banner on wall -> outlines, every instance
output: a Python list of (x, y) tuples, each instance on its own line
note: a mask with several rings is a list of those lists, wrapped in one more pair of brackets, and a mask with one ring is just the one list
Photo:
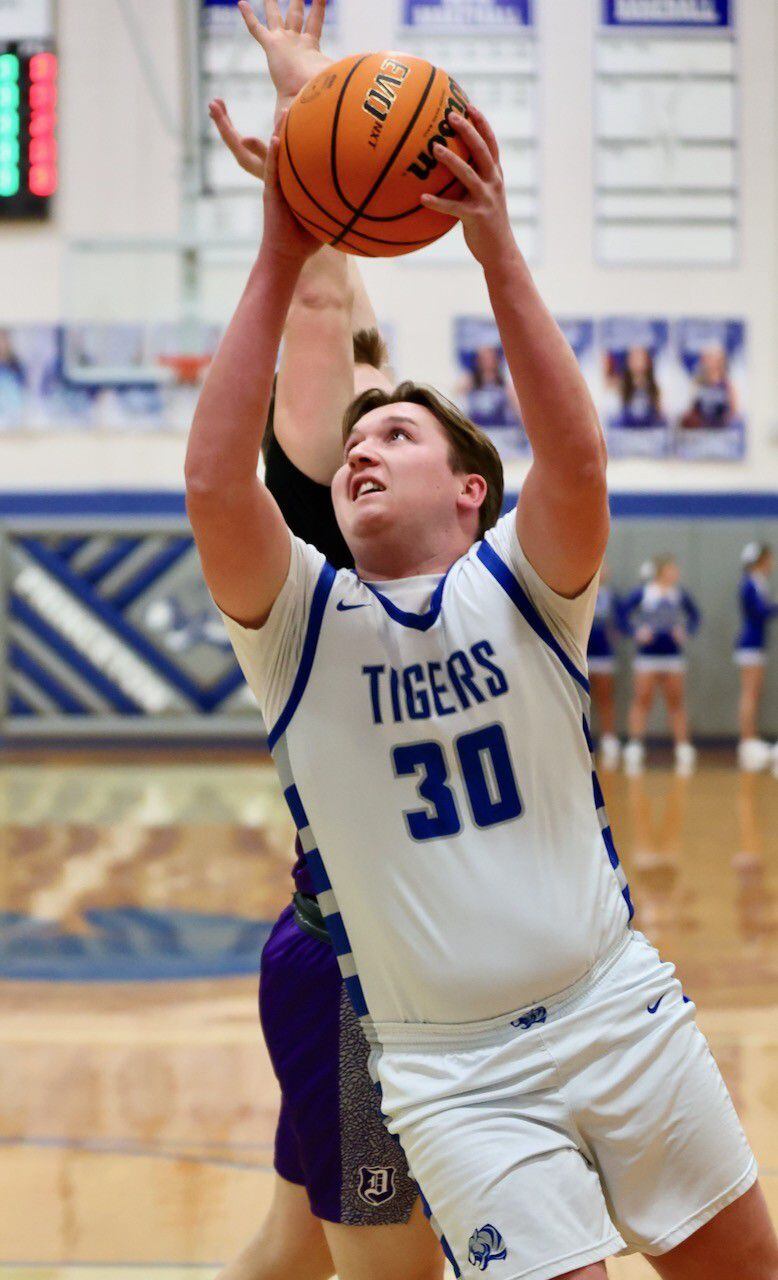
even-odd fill
[(102, 324), (0, 326), (0, 434), (53, 430), (121, 430), (126, 429), (188, 431), (207, 367), (220, 339), (220, 327), (202, 324), (184, 331), (179, 323), (150, 325)]
[(534, 25), (534, 0), (404, 0), (403, 19), (406, 26), (434, 30), (439, 33), (461, 30), (477, 30), (501, 32), (511, 29), (530, 27)]
[(10, 433), (25, 429), (50, 426), (58, 421), (63, 410), (62, 389), (60, 373), (59, 330), (52, 325), (24, 325), (20, 326), (0, 327), (0, 433)]
[(496, 323), (491, 318), (461, 317), (455, 321), (455, 352), (459, 375), (454, 394), (464, 413), (488, 435), (505, 461), (527, 452), (528, 443), (521, 419), (518, 401), (507, 367)]
[(687, 28), (719, 30), (734, 28), (734, 0), (602, 0), (602, 22), (606, 27), (662, 29)]
[(609, 452), (613, 458), (634, 457), (655, 458), (667, 456), (672, 441), (667, 402), (667, 388), (672, 375), (672, 355), (669, 324), (666, 320), (634, 317), (619, 317), (603, 320), (599, 327), (599, 340), (605, 391), (602, 416), (607, 431)]
[(679, 374), (679, 408), (675, 420), (675, 452), (678, 457), (695, 460), (738, 460), (744, 457), (746, 438), (745, 398), (746, 361), (746, 330), (743, 322), (720, 319), (682, 319), (675, 325), (675, 345)]
[[(234, 10), (236, 18), (242, 21), (237, 6), (238, 0), (202, 0), (202, 8), (206, 22), (215, 18), (218, 22), (219, 16), (230, 10)], [(339, 0), (328, 0), (325, 17), (325, 21), (332, 21)], [(306, 11), (310, 10), (311, 0), (305, 0)]]
[(114, 527), (9, 535), (9, 610), (12, 641), (6, 673), (6, 699), (10, 716), (42, 724), (54, 717), (76, 717), (81, 724), (98, 725), (117, 716), (135, 721), (142, 730), (144, 721), (246, 717), (255, 706), (236, 662), (220, 616), (207, 591), (190, 533), (183, 525), (179, 531), (122, 531)]

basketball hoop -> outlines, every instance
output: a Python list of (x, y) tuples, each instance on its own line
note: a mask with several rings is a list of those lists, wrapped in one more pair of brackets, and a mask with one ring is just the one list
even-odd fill
[(201, 376), (211, 361), (212, 356), (208, 354), (182, 354), (178, 355), (159, 355), (158, 364), (171, 373), (176, 384), (184, 386), (198, 386), (201, 381)]

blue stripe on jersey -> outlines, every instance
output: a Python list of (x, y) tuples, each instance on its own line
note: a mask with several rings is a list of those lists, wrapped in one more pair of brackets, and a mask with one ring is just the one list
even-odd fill
[(326, 917), (326, 926), (329, 932), (335, 954), (340, 957), (351, 954), (351, 945), (348, 938), (342, 916), (337, 912)]
[(593, 770), (592, 775), (592, 780), (595, 806), (598, 810), (604, 807), (604, 799), (603, 795), (597, 774)]
[(310, 677), (327, 602), (336, 578), (336, 571), (330, 564), (325, 562), (320, 574), (313, 596), (308, 624), (299, 667), (289, 698), (279, 719), (268, 736), (268, 746), (271, 752), (281, 735), (285, 733), (301, 700)]
[[(368, 1016), (368, 1010), (361, 984), (357, 976), (344, 978), (344, 986), (350, 999), (356, 1015), (359, 1019)], [(327, 921), (329, 928), (329, 918)]]
[[(629, 922), (633, 919), (635, 912), (630, 893), (615, 845), (611, 828), (607, 821), (607, 816), (603, 819), (606, 824), (602, 829), (601, 834), (612, 869), (616, 873), (623, 899), (627, 907)], [(605, 813), (605, 805), (604, 798), (596, 770), (594, 755), (594, 744), (589, 724), (585, 714), (582, 718), (582, 725), (587, 744), (592, 755), (592, 780), (594, 801), (596, 809)]]
[(295, 785), (292, 785), (284, 791), (284, 796), (288, 806), (294, 823), (299, 833), (308, 826), (308, 819), (302, 804), (298, 789)]
[(448, 573), (441, 580), (431, 598), (430, 606), (427, 612), (423, 614), (415, 614), (402, 610), (389, 599), (380, 593), (375, 586), (368, 582), (362, 583), (367, 587), (380, 603), (389, 616), (395, 621), (406, 627), (421, 631), (427, 631), (434, 625), (440, 613), (444, 589)]
[(513, 602), (526, 621), (557, 657), (567, 672), (588, 694), (590, 689), (588, 680), (577, 668), (562, 648), (529, 599), (510, 569), (494, 550), (489, 543), (483, 541), (478, 550), (478, 557)]
[(610, 825), (602, 830), (602, 837), (606, 847), (611, 865), (615, 869), (621, 864), (615, 846)]
[(306, 853), (306, 866), (310, 875), (315, 894), (322, 894), (331, 890), (332, 886), (325, 869), (321, 854), (317, 848)]

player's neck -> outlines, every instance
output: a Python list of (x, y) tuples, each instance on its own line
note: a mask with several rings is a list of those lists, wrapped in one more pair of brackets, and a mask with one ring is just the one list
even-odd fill
[(456, 540), (447, 541), (443, 546), (410, 546), (395, 547), (385, 544), (379, 547), (367, 547), (355, 558), (357, 575), (364, 581), (377, 583), (431, 575), (442, 576), (469, 550), (472, 543), (465, 536)]

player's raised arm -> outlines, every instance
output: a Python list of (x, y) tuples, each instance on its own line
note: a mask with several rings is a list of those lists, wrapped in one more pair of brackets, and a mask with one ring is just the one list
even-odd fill
[(461, 219), (470, 249), (483, 267), (493, 308), (533, 454), (533, 464), (522, 490), (517, 516), (519, 537), (526, 556), (544, 581), (559, 594), (574, 597), (586, 587), (601, 565), (609, 530), (606, 478), (606, 448), (596, 411), (572, 351), (539, 294), (511, 230), (497, 141), (482, 113), (471, 108), (471, 121), (455, 114), (450, 120), (471, 153), (470, 165), (442, 146), (436, 147), (437, 157), (464, 186), (467, 194), (461, 202), (423, 196), (425, 205)]
[(290, 537), (277, 506), (257, 475), (261, 433), (256, 426), (267, 419), (279, 346), (291, 302), (302, 268), (319, 246), (293, 217), (281, 193), (277, 171), (278, 131), (269, 148), (265, 178), (264, 231), (260, 251), (236, 311), (211, 366), (199, 400), (190, 435), (186, 461), (187, 508), (209, 588), (222, 610), (246, 626), (259, 626), (265, 620), (286, 579), (290, 561)]

